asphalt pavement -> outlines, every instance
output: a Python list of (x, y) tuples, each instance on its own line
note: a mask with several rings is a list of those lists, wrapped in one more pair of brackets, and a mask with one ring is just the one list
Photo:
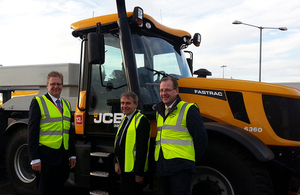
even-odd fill
[[(20, 195), (22, 194), (18, 194), (13, 188), (12, 185), (9, 181), (7, 177), (7, 176), (6, 172), (4, 168), (0, 168), (0, 195)], [(67, 195), (88, 195), (89, 193), (87, 189), (84, 189), (76, 187), (68, 183), (66, 183), (64, 191), (65, 191), (64, 194)]]
[[(8, 180), (7, 175), (4, 168), (0, 168), (0, 195), (21, 195), (23, 194), (18, 194), (13, 188), (11, 183)], [(89, 190), (76, 187), (67, 182), (66, 183), (64, 193), (66, 195), (89, 195)], [(152, 191), (146, 189), (145, 191), (145, 195), (151, 195), (152, 193)]]
[(0, 168), (0, 195), (17, 195), (17, 194), (13, 189), (10, 183), (8, 182), (7, 175), (4, 168)]

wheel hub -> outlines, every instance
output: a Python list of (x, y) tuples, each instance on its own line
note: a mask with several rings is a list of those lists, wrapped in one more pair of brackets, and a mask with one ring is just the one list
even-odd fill
[(210, 167), (204, 166), (200, 166), (202, 167), (198, 167), (198, 171), (196, 172), (200, 173), (194, 179), (193, 177), (192, 187), (193, 185), (192, 194), (195, 195), (200, 195), (198, 194), (205, 195), (234, 195), (234, 192), (231, 184), (227, 178), (221, 173), (215, 169)]
[(27, 183), (32, 183), (35, 178), (36, 177), (32, 169), (31, 169), (29, 157), (27, 148), (27, 144), (22, 144), (18, 149), (15, 155), (14, 161), (14, 165), (15, 171), (18, 177), (22, 182)]

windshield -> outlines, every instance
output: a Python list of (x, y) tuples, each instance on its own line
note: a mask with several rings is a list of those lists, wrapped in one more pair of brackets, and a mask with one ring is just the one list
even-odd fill
[(187, 64), (186, 59), (182, 51), (175, 46), (172, 45), (166, 41), (162, 39), (155, 37), (151, 37), (133, 35), (133, 39), (134, 49), (137, 55), (141, 55), (137, 60), (137, 67), (147, 67), (153, 69), (157, 71), (178, 77), (190, 77), (191, 75), (190, 71)]
[[(136, 56), (137, 68), (146, 67), (162, 73), (165, 73), (178, 78), (183, 77), (192, 77), (186, 61), (183, 51), (175, 48), (180, 46), (175, 46), (175, 47), (166, 41), (160, 38), (155, 37), (151, 37), (141, 36), (134, 34), (132, 37), (135, 54)], [(124, 69), (122, 62), (122, 57), (118, 37), (110, 34), (105, 34), (105, 40), (106, 48), (105, 63), (101, 66), (105, 67), (106, 72), (113, 72), (116, 68), (120, 70)]]
[[(192, 77), (183, 52), (164, 40), (160, 38), (142, 36), (134, 34), (132, 37), (138, 72), (142, 96), (144, 104), (151, 104), (160, 102), (158, 84), (161, 78), (166, 74), (177, 78), (186, 77)], [(110, 34), (105, 34), (105, 63), (99, 67), (99, 65), (93, 65), (97, 68), (93, 68), (93, 74), (96, 80), (100, 77), (99, 68), (101, 69), (102, 81), (103, 79), (105, 85), (109, 84), (113, 86), (113, 88), (118, 88), (119, 94), (116, 98), (124, 91), (127, 90), (126, 85), (126, 79), (124, 69), (124, 65), (118, 36), (114, 36)], [(99, 85), (99, 81), (95, 81), (95, 85)]]
[[(89, 97), (90, 97), (88, 112), (90, 120), (94, 124), (98, 123), (102, 124), (106, 122), (110, 122), (110, 125), (106, 129), (107, 133), (115, 133), (118, 124), (122, 118), (119, 99), (122, 92), (127, 91), (127, 84), (122, 53), (120, 45), (120, 41), (117, 35), (107, 34), (105, 36), (105, 63), (101, 65), (97, 64), (93, 64), (91, 70), (91, 85)], [(183, 52), (182, 52), (171, 44), (161, 38), (141, 36), (134, 34), (132, 36), (133, 44), (137, 65), (137, 72), (139, 77), (141, 97), (138, 97), (143, 100), (144, 107), (151, 107), (161, 101), (159, 93), (159, 83), (161, 78), (166, 74), (178, 78), (192, 76), (189, 69)], [(95, 133), (100, 131), (95, 125), (95, 128), (90, 128), (89, 130)], [(110, 118), (113, 118), (113, 125), (111, 122)]]

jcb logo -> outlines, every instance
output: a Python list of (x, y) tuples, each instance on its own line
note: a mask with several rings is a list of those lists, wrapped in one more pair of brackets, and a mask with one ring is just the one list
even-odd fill
[(94, 123), (101, 123), (103, 122), (105, 124), (109, 124), (113, 123), (115, 124), (120, 123), (124, 115), (123, 113), (94, 113)]

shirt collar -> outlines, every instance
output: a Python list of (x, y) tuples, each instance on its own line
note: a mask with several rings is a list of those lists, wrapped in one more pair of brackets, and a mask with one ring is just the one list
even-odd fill
[(54, 103), (57, 99), (60, 100), (61, 100), (61, 98), (57, 98), (53, 96), (49, 93), (48, 94), (51, 98)]
[(125, 116), (128, 118), (128, 121), (131, 119), (136, 111), (136, 109), (130, 114)]
[(170, 106), (166, 106), (165, 104), (165, 110), (167, 107), (172, 108), (177, 99), (175, 99), (175, 100)]

